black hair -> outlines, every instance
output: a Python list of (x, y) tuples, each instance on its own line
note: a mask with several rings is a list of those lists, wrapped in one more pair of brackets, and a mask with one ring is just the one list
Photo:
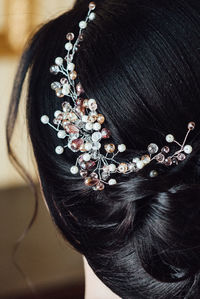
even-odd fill
[[(55, 132), (40, 122), (40, 118), (44, 113), (52, 117), (55, 110), (60, 109), (61, 104), (49, 86), (55, 79), (49, 70), (56, 56), (64, 57), (65, 51), (66, 33), (71, 32), (78, 34), (78, 24), (86, 15), (88, 8), (88, 1), (77, 1), (73, 9), (43, 25), (31, 39), (22, 56), (14, 85), (7, 125), (7, 137), (9, 149), (24, 80), (28, 72), (28, 92), (26, 106), (28, 126), (45, 198), (54, 222), (73, 247), (85, 256), (96, 274), (107, 286), (124, 299), (135, 298), (199, 298), (200, 288), (200, 61), (200, 0), (97, 0), (96, 19), (89, 24), (76, 57), (76, 69), (80, 80), (88, 97), (96, 99), (100, 112), (106, 117), (106, 124), (112, 133), (112, 137), (116, 144), (123, 143), (128, 147), (126, 157), (139, 156), (147, 152), (147, 145), (152, 142), (157, 143), (160, 149), (165, 143), (165, 134), (172, 133), (180, 143), (186, 134), (188, 121), (195, 121), (196, 127), (189, 136), (188, 143), (192, 145), (193, 151), (187, 158), (176, 166), (168, 167), (152, 162), (137, 173), (120, 176), (118, 184), (97, 193), (83, 184), (83, 179), (71, 174), (69, 170), (73, 163), (75, 154), (67, 150), (61, 155), (56, 155), (54, 149), (59, 143)], [(148, 174), (151, 169), (157, 169), (159, 174), (156, 178), (150, 178)]]

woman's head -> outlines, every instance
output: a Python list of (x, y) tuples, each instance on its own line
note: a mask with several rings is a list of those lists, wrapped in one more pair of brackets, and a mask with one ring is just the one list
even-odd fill
[(64, 237), (87, 258), (89, 263), (101, 280), (122, 298), (169, 298), (176, 297), (196, 298), (198, 293), (200, 262), (200, 207), (199, 203), (200, 189), (199, 181), (200, 101), (200, 58), (199, 54), (200, 42), (200, 5), (197, 1), (125, 0), (96, 1), (96, 18), (88, 27), (84, 34), (84, 39), (76, 55), (76, 68), (78, 76), (88, 97), (96, 99), (100, 112), (106, 117), (106, 126), (111, 130), (114, 143), (125, 143), (128, 150), (126, 157), (146, 153), (146, 146), (153, 141), (162, 148), (166, 133), (172, 133), (180, 143), (184, 139), (186, 124), (192, 120), (196, 123), (195, 132), (189, 137), (194, 151), (179, 165), (169, 168), (165, 166), (154, 164), (154, 169), (159, 169), (160, 175), (153, 179), (147, 176), (152, 165), (147, 166), (140, 172), (121, 177), (117, 185), (99, 192), (84, 186), (82, 178), (74, 177), (69, 170), (73, 163), (75, 153), (66, 150), (63, 155), (56, 155), (54, 150), (58, 141), (56, 133), (41, 124), (40, 117), (44, 114), (51, 116), (55, 110), (60, 110), (61, 104), (50, 87), (54, 77), (48, 71), (57, 56), (65, 57), (66, 32), (78, 33), (78, 24), (86, 15), (88, 8), (88, 1), (79, 1), (71, 11), (62, 15), (46, 24), (35, 34), (24, 52), (18, 72), (10, 108), (11, 112), (8, 121), (8, 138), (12, 133), (11, 118), (15, 117), (25, 75), (29, 69), (29, 81), (27, 101), (27, 113), (28, 127), (37, 163), (44, 195), (54, 221), (59, 227)]

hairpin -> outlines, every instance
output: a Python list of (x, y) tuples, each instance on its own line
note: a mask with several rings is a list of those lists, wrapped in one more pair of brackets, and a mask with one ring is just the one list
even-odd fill
[[(75, 163), (70, 169), (71, 173), (75, 175), (79, 173), (82, 178), (84, 178), (85, 185), (92, 187), (95, 190), (103, 190), (106, 185), (115, 185), (117, 182), (115, 178), (110, 177), (116, 173), (123, 174), (127, 174), (139, 171), (153, 160), (166, 166), (176, 165), (181, 161), (185, 160), (187, 154), (192, 153), (192, 145), (185, 145), (189, 132), (195, 128), (195, 122), (188, 122), (188, 130), (182, 144), (176, 141), (172, 134), (165, 135), (168, 143), (175, 143), (181, 148), (172, 155), (166, 156), (170, 151), (169, 146), (165, 145), (158, 154), (159, 148), (154, 142), (147, 146), (148, 154), (143, 155), (141, 158), (135, 157), (130, 162), (118, 162), (116, 158), (118, 154), (126, 151), (126, 145), (122, 144), (116, 145), (112, 143), (106, 143), (103, 147), (101, 142), (110, 138), (111, 132), (104, 125), (105, 119), (103, 115), (97, 112), (97, 104), (95, 99), (89, 99), (84, 97), (84, 90), (80, 82), (75, 84), (77, 74), (73, 60), (75, 54), (84, 38), (83, 31), (87, 26), (89, 22), (95, 20), (95, 15), (94, 11), (96, 6), (94, 2), (89, 2), (89, 10), (86, 19), (79, 23), (79, 33), (77, 38), (73, 45), (74, 34), (69, 32), (66, 36), (67, 42), (64, 47), (67, 51), (65, 58), (59, 57), (55, 58), (55, 64), (50, 67), (50, 72), (56, 75), (59, 73), (63, 75), (61, 79), (52, 83), (51, 88), (55, 91), (57, 98), (69, 97), (71, 100), (62, 102), (62, 110), (56, 110), (54, 114), (53, 124), (51, 124), (47, 115), (41, 116), (41, 123), (50, 125), (57, 133), (57, 137), (66, 141), (66, 145), (59, 145), (55, 148), (55, 152), (59, 155), (63, 153), (65, 148), (75, 152), (79, 153)], [(158, 171), (154, 169), (150, 171), (149, 176), (153, 178), (158, 175)]]

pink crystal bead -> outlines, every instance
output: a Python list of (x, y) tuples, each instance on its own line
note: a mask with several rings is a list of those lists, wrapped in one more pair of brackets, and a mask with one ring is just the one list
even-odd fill
[(67, 120), (65, 118), (62, 122), (62, 125), (65, 130), (67, 129), (67, 126), (71, 123)]
[(74, 34), (72, 33), (68, 33), (66, 36), (67, 40), (72, 41), (74, 38)]
[(79, 133), (79, 129), (74, 125), (68, 124), (70, 125), (67, 125), (65, 129), (66, 129), (67, 133), (72, 134), (78, 134)]
[(83, 159), (83, 155), (81, 155), (78, 157), (78, 161), (79, 165), (84, 161)]
[(155, 158), (159, 163), (163, 163), (165, 159), (165, 157), (162, 153), (158, 153), (160, 154), (157, 154)]
[(83, 33), (82, 35), (81, 33), (78, 37), (79, 41), (81, 41), (81, 43), (84, 39)]
[(177, 158), (176, 157), (172, 157), (172, 159), (171, 159), (173, 164), (179, 165), (177, 164), (179, 163)]
[(87, 108), (88, 108), (88, 99), (84, 99), (83, 104), (84, 107)]
[(61, 84), (63, 85), (67, 83), (68, 83), (68, 82), (67, 78), (61, 78), (60, 81)]
[(170, 149), (168, 146), (164, 146), (163, 148), (162, 146), (161, 152), (166, 153), (167, 153), (171, 150)]
[(104, 190), (105, 186), (102, 182), (100, 182), (96, 184), (96, 190), (100, 191)]
[(105, 139), (109, 138), (111, 135), (110, 131), (106, 128), (103, 128), (101, 131), (102, 138)]
[(91, 168), (95, 167), (96, 163), (94, 161), (90, 161), (86, 163), (86, 166), (88, 170), (93, 169)]
[(193, 130), (195, 127), (195, 122), (189, 122), (188, 124), (188, 128), (189, 130)]
[(84, 104), (83, 103), (84, 100), (80, 98), (79, 97), (76, 101), (76, 105), (80, 106)]
[(185, 160), (186, 156), (184, 153), (179, 153), (177, 156), (178, 160), (181, 161)]
[(81, 146), (84, 142), (83, 139), (79, 138), (81, 139), (76, 139), (72, 140), (71, 144), (71, 148), (74, 150), (79, 150)]
[(169, 157), (168, 156), (165, 160), (164, 164), (167, 166), (173, 165), (172, 164), (172, 159)]
[(84, 90), (80, 82), (76, 85), (76, 88), (78, 96), (83, 93), (84, 93)]
[(81, 106), (77, 106), (75, 109), (78, 114), (83, 115), (85, 114), (85, 109), (83, 105), (79, 105)]
[(64, 57), (65, 61), (67, 61), (67, 63), (71, 62), (72, 60), (72, 54), (69, 54)]

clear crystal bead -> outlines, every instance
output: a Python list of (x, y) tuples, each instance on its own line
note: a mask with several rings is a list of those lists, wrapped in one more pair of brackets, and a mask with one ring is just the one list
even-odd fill
[(58, 82), (54, 82), (52, 83), (51, 84), (51, 89), (54, 90), (61, 88), (61, 84)]
[(59, 66), (55, 65), (52, 65), (50, 68), (50, 73), (55, 74), (53, 75), (57, 75), (59, 71)]
[(93, 160), (97, 160), (99, 156), (98, 152), (96, 151), (95, 151), (91, 153), (91, 157)]
[(110, 174), (106, 172), (102, 172), (101, 176), (103, 180), (107, 180), (110, 176)]
[(157, 153), (159, 148), (158, 148), (157, 144), (153, 143), (152, 143), (151, 144), (150, 143), (148, 147), (148, 151), (150, 154), (154, 154)]

